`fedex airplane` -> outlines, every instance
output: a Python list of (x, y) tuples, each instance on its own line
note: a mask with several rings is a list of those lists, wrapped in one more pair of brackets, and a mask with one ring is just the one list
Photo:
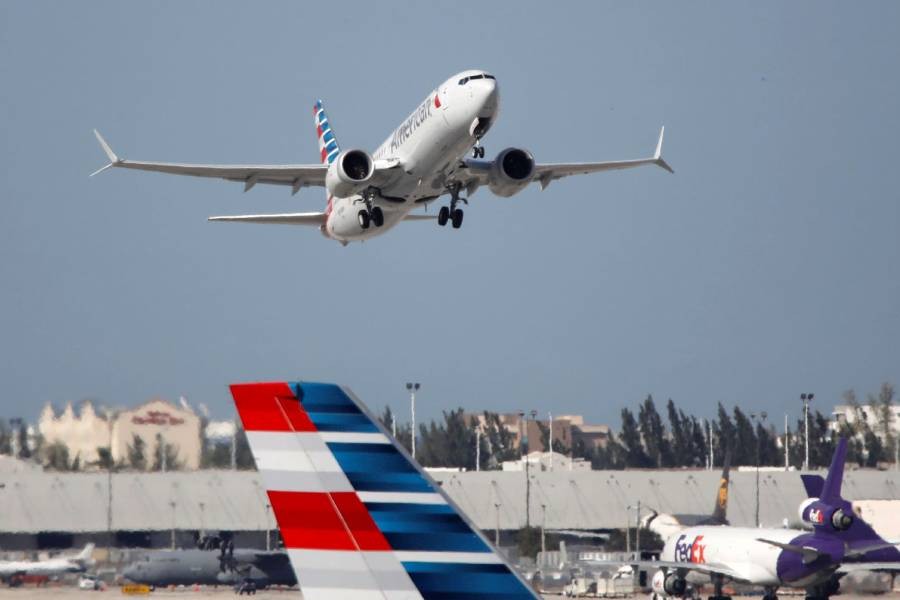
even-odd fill
[(421, 467), (397, 443), (361, 401), (347, 389), (331, 384), (302, 382), (232, 384), (231, 391), (304, 600), (420, 600), (457, 599), (536, 600), (540, 598)]
[(728, 491), (730, 476), (731, 448), (728, 448), (725, 454), (723, 468), (716, 494), (713, 511), (709, 514), (677, 514), (661, 513), (652, 508), (649, 515), (641, 520), (641, 526), (650, 530), (659, 535), (661, 539), (667, 539), (680, 532), (688, 527), (702, 525), (728, 525), (727, 515)]
[[(453, 76), (435, 88), (371, 155), (363, 149), (341, 149), (321, 100), (312, 107), (321, 164), (287, 165), (215, 165), (164, 163), (126, 160), (119, 158), (97, 131), (93, 131), (110, 162), (92, 175), (113, 167), (222, 179), (244, 183), (245, 193), (257, 184), (272, 184), (290, 187), (293, 195), (306, 186), (325, 187), (328, 198), (323, 212), (314, 212), (210, 217), (209, 221), (227, 221), (314, 226), (326, 237), (346, 245), (352, 241), (362, 241), (384, 233), (402, 221), (437, 220), (438, 225), (459, 228), (464, 220), (461, 205), (479, 188), (486, 185), (497, 196), (510, 197), (536, 181), (543, 191), (554, 180), (573, 175), (653, 165), (674, 172), (661, 156), (664, 127), (660, 134), (655, 153), (651, 158), (619, 161), (540, 164), (523, 148), (506, 148), (492, 160), (484, 160), (485, 151), (481, 141), (499, 115), (499, 92), (495, 76), (482, 70), (467, 70)], [(444, 196), (450, 197), (435, 216), (412, 212), (418, 206), (426, 206)]]
[(840, 577), (853, 570), (900, 570), (900, 552), (895, 543), (884, 541), (872, 528), (853, 513), (851, 504), (840, 496), (848, 441), (842, 437), (838, 443), (826, 478), (818, 488), (818, 496), (807, 499), (799, 507), (800, 519), (813, 530), (751, 528), (724, 526), (701, 526), (684, 529), (667, 539), (659, 561), (639, 562), (642, 567), (659, 569), (652, 578), (653, 597), (660, 598), (685, 595), (688, 581), (696, 583), (713, 582), (715, 593), (710, 600), (726, 600), (721, 588), (727, 580), (765, 588), (764, 600), (775, 600), (778, 587), (805, 588), (807, 600), (825, 600), (838, 591)]

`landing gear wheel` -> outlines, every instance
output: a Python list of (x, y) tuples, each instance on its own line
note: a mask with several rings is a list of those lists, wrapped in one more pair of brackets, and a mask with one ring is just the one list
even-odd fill
[(438, 215), (437, 220), (439, 226), (445, 226), (448, 221), (450, 217), (450, 211), (448, 207), (442, 206), (439, 211)]
[(452, 227), (455, 229), (459, 229), (462, 224), (463, 220), (463, 213), (462, 209), (455, 209), (452, 213)]
[(476, 158), (484, 158), (485, 154), (485, 148), (479, 145), (476, 145), (473, 149), (473, 157)]
[(383, 212), (381, 208), (376, 206), (371, 210), (370, 214), (371, 222), (377, 227), (381, 227), (384, 223), (384, 216)]
[(359, 224), (362, 229), (368, 229), (370, 225), (370, 218), (369, 213), (365, 210), (360, 210), (358, 213), (358, 220)]

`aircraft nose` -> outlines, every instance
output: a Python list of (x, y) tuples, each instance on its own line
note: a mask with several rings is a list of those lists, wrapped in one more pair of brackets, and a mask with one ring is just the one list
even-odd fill
[(481, 102), (481, 115), (486, 116), (493, 113), (497, 108), (499, 97), (499, 91), (497, 83), (494, 79), (484, 79), (477, 82), (477, 94)]

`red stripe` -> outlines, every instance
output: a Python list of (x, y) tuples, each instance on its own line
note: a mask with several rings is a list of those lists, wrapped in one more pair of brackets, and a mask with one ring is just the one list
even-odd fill
[(323, 147), (321, 151), (321, 160), (324, 164), (326, 162), (327, 158), (327, 148), (325, 148)]
[(268, 490), (268, 495), (276, 517), (285, 547), (296, 549), (345, 550), (352, 551), (357, 549), (353, 542), (327, 493), (293, 492), (274, 491)]
[(355, 492), (331, 492), (331, 496), (352, 535), (361, 551), (386, 551), (391, 549), (389, 544), (373, 520), (368, 511)]
[(234, 384), (230, 386), (237, 410), (246, 431), (317, 431), (288, 385), (282, 382), (271, 383)]

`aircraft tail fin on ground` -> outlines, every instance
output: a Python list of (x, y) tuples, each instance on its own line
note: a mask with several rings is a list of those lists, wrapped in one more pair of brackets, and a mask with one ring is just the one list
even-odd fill
[(848, 441), (846, 437), (841, 437), (839, 439), (821, 491), (820, 500), (824, 502), (832, 502), (841, 500), (841, 491)]
[(824, 483), (824, 479), (820, 475), (806, 474), (802, 474), (801, 479), (808, 497), (811, 498), (819, 498), (821, 495)]
[(507, 600), (538, 598), (427, 474), (412, 460), (351, 391), (331, 383), (237, 383), (230, 388), (304, 598), (311, 600), (340, 598), (349, 599), (501, 598)]
[(726, 451), (724, 459), (723, 469), (718, 488), (713, 512), (710, 518), (710, 523), (724, 524), (728, 524), (727, 516), (728, 490), (730, 475), (730, 471), (732, 452), (730, 446)]
[(325, 111), (321, 99), (314, 104), (313, 113), (317, 132), (319, 149), (321, 162), (324, 164), (330, 164), (336, 158), (340, 151), (337, 141), (332, 131), (330, 122)]

